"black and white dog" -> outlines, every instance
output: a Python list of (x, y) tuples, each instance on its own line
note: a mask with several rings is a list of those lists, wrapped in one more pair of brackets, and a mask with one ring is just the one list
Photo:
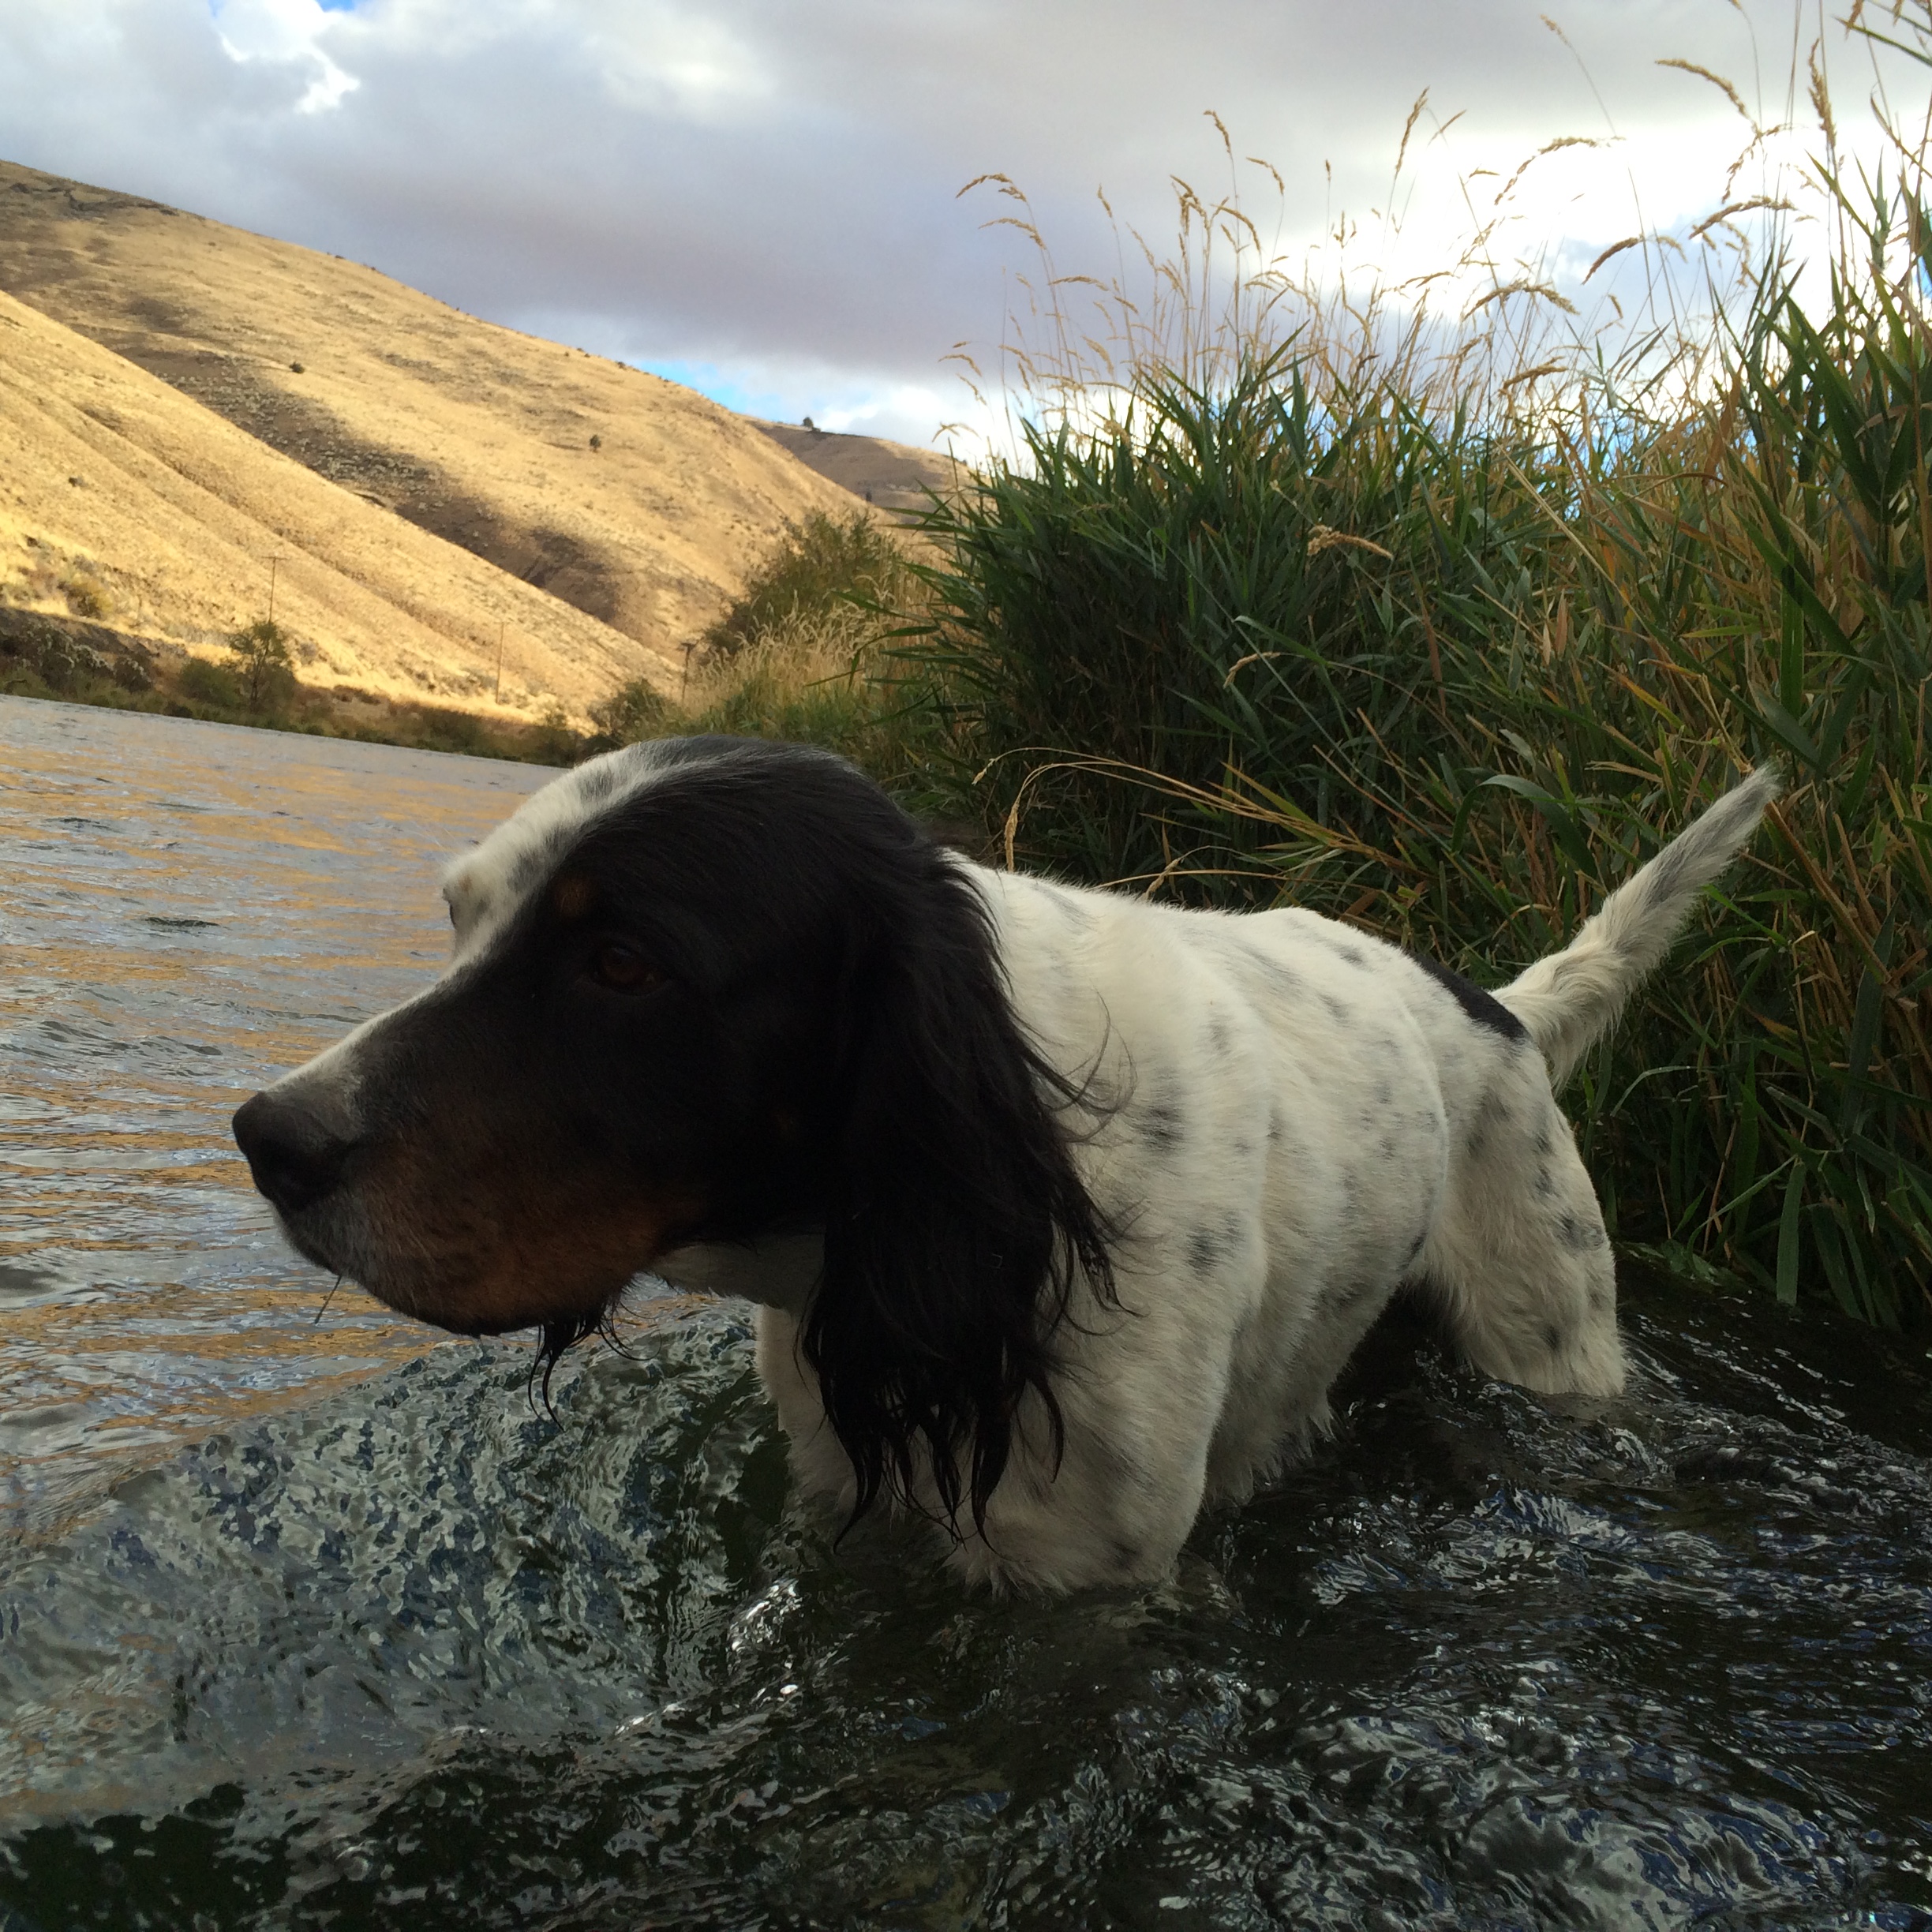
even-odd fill
[(1605, 902), (1571, 943), (1495, 994), (1309, 911), (1221, 915), (984, 869), (941, 848), (845, 762), (798, 747), (703, 737), (629, 747), (560, 777), (447, 873), (455, 958), (439, 982), (248, 1102), (234, 1123), (255, 1180), (300, 1251), (413, 1316), (471, 1335), (541, 1325), (549, 1356), (597, 1329), (638, 1272), (758, 1301), (758, 1358), (805, 1485), (854, 1515), (883, 1496), (938, 1522), (960, 1574), (998, 1587), (1060, 1590), (1159, 1578), (1206, 1502), (1241, 1498), (1327, 1420), (1330, 1384), (1398, 1288), (1419, 1289), (1480, 1370), (1541, 1391), (1611, 1395), (1623, 1384), (1613, 1264), (1594, 1194), (1552, 1092), (1664, 952), (1692, 902), (1748, 838), (1779, 784), (1762, 770), (1733, 790)]

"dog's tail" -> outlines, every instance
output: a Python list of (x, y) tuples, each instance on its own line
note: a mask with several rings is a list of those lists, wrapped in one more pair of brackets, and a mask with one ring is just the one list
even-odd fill
[(1751, 835), (1765, 808), (1782, 791), (1782, 780), (1776, 769), (1765, 766), (1722, 797), (1604, 902), (1565, 949), (1537, 961), (1495, 995), (1523, 1024), (1549, 1063), (1553, 1087), (1560, 1088), (1595, 1040), (1613, 1023), (1629, 997), (1663, 959), (1696, 897), (1721, 873)]

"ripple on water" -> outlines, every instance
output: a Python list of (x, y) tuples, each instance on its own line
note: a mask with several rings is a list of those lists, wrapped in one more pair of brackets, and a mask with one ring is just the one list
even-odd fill
[[(500, 1344), (436, 1349), (365, 1307), (311, 1327), (319, 1297), (256, 1215), (224, 1136), (227, 1108), (264, 1073), (422, 981), (432, 844), (513, 803), (457, 764), (310, 747), (122, 720), (0, 703), (0, 736), (43, 758), (37, 791), (0, 792), (0, 864), (57, 811), (124, 828), (86, 833), (95, 870), (70, 903), (43, 874), (0, 958), (0, 1460), (17, 1498), (0, 1550), (0, 1924), (6, 1926), (822, 1927), (1769, 1927), (1931, 1925), (1932, 1391), (1923, 1358), (1832, 1320), (1642, 1289), (1629, 1304), (1642, 1383), (1615, 1405), (1548, 1403), (1458, 1369), (1399, 1319), (1385, 1325), (1350, 1379), (1335, 1440), (1246, 1508), (1204, 1521), (1170, 1585), (1044, 1605), (966, 1600), (893, 1532), (864, 1529), (840, 1544), (795, 1501), (739, 1310), (646, 1308), (630, 1356), (579, 1354), (560, 1373), (554, 1421), (528, 1402), (528, 1352)], [(186, 859), (152, 843), (163, 798), (205, 807), (167, 822)], [(219, 922), (187, 934), (145, 924), (151, 914)]]
[[(1204, 1522), (1171, 1586), (1047, 1605), (965, 1601), (894, 1533), (861, 1532), (840, 1548), (794, 1502), (740, 1318), (721, 1309), (667, 1311), (632, 1346), (571, 1364), (552, 1421), (528, 1405), (528, 1355), (504, 1345), (454, 1350), (217, 1440), (129, 1481), (65, 1533), (18, 1544), (0, 1568), (5, 1805), (16, 1822), (0, 1903), (98, 1900), (100, 1922), (245, 1924), (602, 1925), (1450, 1926), (1919, 1925), (1932, 1909), (1926, 1672), (1932, 1655), (1932, 1481), (1922, 1454), (1757, 1397), (1732, 1411), (1652, 1383), (1604, 1413), (1569, 1416), (1448, 1365), (1425, 1338), (1394, 1326), (1354, 1381), (1338, 1440), (1249, 1508)], [(1709, 1312), (1698, 1349), (1762, 1366)], [(1636, 1320), (1653, 1348), (1681, 1342), (1673, 1306)]]

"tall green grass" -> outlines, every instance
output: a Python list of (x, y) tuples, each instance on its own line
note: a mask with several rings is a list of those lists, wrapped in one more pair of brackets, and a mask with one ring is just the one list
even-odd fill
[[(1885, 177), (1848, 181), (1836, 162), (1828, 97), (1814, 69), (1825, 273), (1801, 303), (1791, 235), (1737, 255), (1737, 280), (1673, 328), (1623, 335), (1613, 354), (1562, 324), (1554, 290), (1500, 273), (1462, 327), (1237, 273), (1214, 328), (1203, 330), (1211, 239), (1241, 256), (1253, 225), (1183, 190), (1183, 252), (1164, 272), (1178, 328), (1118, 301), (1119, 332), (1102, 351), (1061, 318), (1021, 358), (1032, 399), (1012, 459), (990, 462), (925, 519), (924, 609), (906, 620), (897, 674), (919, 680), (945, 754), (920, 766), (928, 803), (975, 808), (1006, 859), (1200, 904), (1260, 904), (1289, 897), (1430, 953), (1488, 983), (1565, 941), (1604, 893), (1748, 766), (1774, 758), (1792, 784), (1770, 824), (1570, 1098), (1616, 1234), (1682, 1270), (1750, 1279), (1788, 1302), (1805, 1287), (1881, 1324), (1932, 1313), (1931, 814), (1924, 773), (1932, 429), (1931, 252), (1922, 153), (1901, 137)], [(1893, 23), (1924, 51), (1932, 13)]]
[[(701, 728), (800, 737), (847, 750), (917, 807), (983, 826), (988, 856), (1196, 904), (1312, 904), (1494, 983), (1568, 938), (1604, 894), (1747, 767), (1775, 759), (1791, 784), (1763, 833), (1568, 1097), (1617, 1238), (1682, 1273), (1752, 1281), (1785, 1302), (1810, 1293), (1888, 1326), (1932, 1317), (1932, 792), (1924, 774), (1932, 511), (1932, 246), (1923, 148), (1896, 125), (1885, 174), (1847, 174), (1818, 62), (1806, 77), (1819, 125), (1810, 227), (1739, 225), (1780, 193), (1730, 199), (1694, 231), (1728, 279), (1668, 274), (1675, 239), (1638, 234), (1605, 253), (1653, 265), (1630, 323), (1577, 316), (1534, 264), (1495, 260), (1487, 227), (1452, 268), (1467, 305), (1445, 318), (1380, 285), (1294, 279), (1268, 260), (1240, 206), (1181, 190), (1181, 240), (1138, 298), (1058, 275), (1024, 210), (1008, 218), (1040, 248), (1039, 301), (1007, 349), (1019, 447), (932, 507), (910, 552), (795, 531), (697, 664), (682, 703), (637, 692), (612, 710), (606, 741)], [(1932, 45), (1932, 0), (1911, 0), (1886, 16), (1887, 35), (1922, 59)], [(1079, 318), (1062, 305), (1076, 284), (1095, 298)]]

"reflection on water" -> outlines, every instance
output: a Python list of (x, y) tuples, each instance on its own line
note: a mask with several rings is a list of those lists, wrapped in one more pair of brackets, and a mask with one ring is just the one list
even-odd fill
[(259, 1084), (432, 977), (447, 949), (435, 875), (443, 858), (480, 836), (552, 773), (530, 767), (0, 698), (0, 1508), (29, 1494), (43, 1503), (103, 1459), (145, 1453), (321, 1382), (366, 1373), (421, 1351), (425, 1335), (346, 1290), (316, 1324), (326, 1282), (290, 1254), (253, 1192), (227, 1130), (229, 1114)]
[[(309, 1326), (317, 1291), (282, 1256), (225, 1142), (227, 1111), (260, 1076), (425, 979), (443, 949), (426, 875), (538, 773), (0, 702), (5, 964), (2, 1398), (32, 1507), (0, 1539), (0, 1930), (680, 1928), (1375, 1929), (1932, 1927), (1932, 1388), (1923, 1351), (1825, 1317), (1641, 1287), (1626, 1302), (1638, 1382), (1615, 1404), (1550, 1403), (1470, 1374), (1398, 1318), (1384, 1324), (1341, 1394), (1336, 1439), (1249, 1507), (1204, 1521), (1168, 1586), (1036, 1605), (966, 1598), (889, 1530), (832, 1541), (795, 1498), (738, 1310), (668, 1308), (625, 1355), (578, 1350), (559, 1372), (554, 1421), (526, 1400), (528, 1350), (500, 1342), (430, 1350), (358, 1301)], [(93, 1462), (95, 1494), (45, 1507), (51, 1470)], [(148, 1466), (100, 1489), (117, 1444), (146, 1444)], [(155, 1443), (219, 1430), (168, 1457)]]

